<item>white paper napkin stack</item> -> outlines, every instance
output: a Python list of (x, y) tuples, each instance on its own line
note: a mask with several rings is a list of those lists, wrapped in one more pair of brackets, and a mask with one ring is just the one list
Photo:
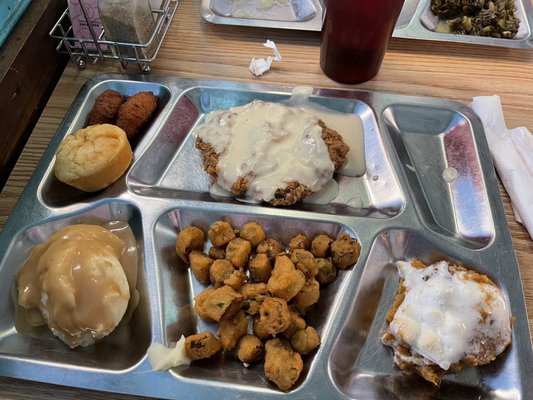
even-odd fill
[(530, 131), (524, 127), (512, 129), (507, 129), (499, 96), (476, 96), (470, 106), (480, 118), (483, 123), (490, 151), (498, 173), (510, 197), (516, 220), (525, 226), (533, 239), (533, 137)]

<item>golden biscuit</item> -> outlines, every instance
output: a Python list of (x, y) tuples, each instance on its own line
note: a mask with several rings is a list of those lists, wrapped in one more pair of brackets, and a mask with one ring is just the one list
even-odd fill
[(95, 192), (108, 186), (122, 176), (129, 166), (133, 158), (133, 154), (125, 132), (119, 127), (109, 124), (102, 124), (87, 127), (67, 136), (60, 145), (56, 154), (55, 173), (57, 179), (69, 185), (86, 192)]

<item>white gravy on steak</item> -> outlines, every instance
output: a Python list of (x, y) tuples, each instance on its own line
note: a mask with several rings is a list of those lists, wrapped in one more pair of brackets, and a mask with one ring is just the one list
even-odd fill
[(247, 197), (256, 200), (269, 201), (273, 199), (277, 189), (283, 189), (291, 182), (298, 182), (308, 187), (311, 191), (316, 192), (323, 188), (333, 177), (334, 166), (329, 156), (328, 149), (322, 138), (322, 129), (318, 124), (318, 117), (299, 108), (287, 106), (283, 104), (266, 102), (256, 100), (245, 105), (222, 111), (215, 111), (208, 114), (205, 123), (197, 127), (195, 131), (196, 136), (212, 146), (219, 156), (217, 184), (225, 190), (231, 191), (233, 184), (243, 177), (248, 179)]

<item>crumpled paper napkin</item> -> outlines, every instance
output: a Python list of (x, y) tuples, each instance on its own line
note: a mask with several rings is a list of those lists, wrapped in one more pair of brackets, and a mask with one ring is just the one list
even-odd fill
[(281, 61), (282, 59), (281, 55), (278, 50), (274, 42), (268, 39), (262, 46), (269, 48), (273, 50), (274, 56), (268, 56), (267, 59), (262, 58), (258, 59), (252, 58), (251, 62), (249, 66), (249, 69), (252, 74), (256, 76), (261, 76), (262, 74), (270, 69), (273, 61)]
[(489, 147), (495, 166), (504, 186), (510, 197), (516, 221), (524, 225), (533, 240), (533, 137), (530, 131), (524, 127), (507, 129), (499, 96), (476, 96), (470, 106), (480, 118), (483, 124)]

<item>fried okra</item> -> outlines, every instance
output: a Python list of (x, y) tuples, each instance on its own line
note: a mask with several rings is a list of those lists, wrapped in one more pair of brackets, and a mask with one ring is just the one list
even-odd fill
[(214, 247), (214, 246), (209, 249), (209, 256), (213, 259), (225, 259), (225, 248), (221, 247)]
[(189, 336), (185, 339), (185, 349), (189, 357), (194, 360), (197, 360), (211, 357), (222, 349), (222, 345), (220, 341), (210, 332), (202, 332), (197, 334)]
[(319, 235), (315, 236), (311, 243), (311, 251), (315, 257), (320, 258), (324, 258), (329, 256), (330, 251), (330, 247), (333, 241), (329, 236), (324, 234)]
[(292, 349), (291, 345), (284, 339), (279, 338), (274, 338), (266, 342), (265, 347), (265, 356), (264, 371), (266, 378), (276, 384), (279, 389), (283, 390), (287, 390), (294, 386), (300, 375), (303, 369), (303, 362), (300, 354)]
[(252, 248), (256, 248), (258, 244), (265, 240), (266, 234), (261, 224), (254, 222), (250, 222), (243, 225), (240, 231), (240, 237), (250, 242)]
[(259, 315), (256, 315), (253, 319), (253, 334), (262, 340), (267, 340), (272, 338), (271, 334), (268, 331), (266, 327), (266, 323), (260, 319)]
[(245, 300), (243, 308), (247, 315), (249, 315), (253, 316), (257, 314), (262, 303), (262, 299), (261, 301), (253, 300)]
[(313, 277), (312, 279), (306, 280), (304, 285), (300, 291), (295, 297), (293, 301), (295, 306), (301, 313), (305, 313), (310, 307), (318, 302), (320, 295), (320, 286), (318, 282)]
[(269, 257), (264, 253), (259, 253), (253, 256), (252, 256), (248, 264), (248, 270), (250, 274), (251, 279), (255, 282), (268, 282), (271, 275), (272, 270), (272, 266)]
[[(263, 228), (258, 222), (250, 222), (243, 225), (241, 230), (236, 230), (228, 222), (218, 221), (211, 225), (207, 235), (210, 241), (209, 255), (202, 252), (206, 234), (198, 228), (184, 229), (180, 246), (176, 240), (176, 250), (181, 257), (190, 263), (192, 272), (200, 282), (213, 284), (195, 297), (194, 311), (204, 320), (218, 322), (217, 337), (205, 332), (191, 337), (189, 346), (193, 359), (207, 358), (221, 350), (228, 352), (233, 351), (246, 366), (264, 358), (264, 375), (282, 390), (288, 390), (295, 385), (303, 369), (302, 355), (308, 354), (320, 346), (320, 337), (315, 329), (307, 325), (304, 315), (320, 299), (320, 286), (335, 280), (337, 268), (344, 268), (356, 262), (360, 252), (359, 242), (345, 233), (335, 241), (327, 235), (317, 235), (312, 241), (302, 233), (290, 239), (288, 254), (283, 243), (267, 237)], [(251, 320), (253, 335), (246, 333)]]
[(236, 237), (234, 230), (230, 223), (223, 221), (217, 221), (210, 225), (208, 232), (208, 238), (211, 242), (213, 246), (218, 247), (223, 246), (227, 244)]
[(210, 268), (214, 261), (214, 260), (202, 252), (197, 250), (193, 250), (189, 255), (189, 260), (191, 269), (194, 275), (200, 282), (205, 284), (210, 282)]
[(289, 243), (289, 251), (292, 252), (297, 249), (301, 249), (305, 250), (307, 247), (307, 237), (303, 234), (298, 234), (298, 235), (292, 238)]
[(226, 259), (230, 261), (236, 268), (243, 268), (246, 266), (251, 251), (251, 247), (250, 242), (244, 239), (240, 238), (235, 238), (229, 242), (226, 248)]
[(267, 255), (272, 262), (278, 254), (285, 252), (285, 248), (282, 243), (274, 239), (270, 238), (261, 242), (257, 247), (256, 252), (259, 253), (263, 253)]
[(218, 332), (223, 349), (227, 351), (234, 349), (241, 337), (242, 337), (247, 333), (248, 321), (244, 311), (240, 310), (233, 318), (224, 321), (219, 325)]
[(295, 350), (300, 354), (305, 355), (309, 353), (315, 349), (320, 345), (320, 338), (316, 330), (312, 326), (307, 326), (305, 329), (295, 332), (290, 341), (293, 348)]
[(291, 254), (291, 260), (295, 265), (296, 268), (304, 273), (306, 279), (310, 279), (315, 277), (318, 272), (318, 265), (316, 264), (314, 255), (310, 252), (302, 249), (295, 249)]
[(263, 298), (270, 295), (268, 291), (267, 285), (264, 283), (245, 283), (241, 289), (241, 292), (245, 300), (250, 299), (254, 299)]
[(330, 258), (315, 258), (315, 262), (318, 268), (318, 272), (315, 277), (318, 282), (323, 285), (330, 283), (334, 281), (336, 277), (337, 271), (336, 267), (333, 264)]
[(214, 287), (220, 287), (224, 285), (224, 281), (230, 277), (235, 270), (235, 268), (231, 262), (227, 260), (214, 260), (210, 268), (209, 273), (209, 279), (211, 283), (212, 283)]
[(202, 319), (207, 320), (211, 319), (210, 314), (206, 312), (205, 305), (208, 299), (215, 290), (216, 289), (212, 287), (208, 287), (199, 293), (194, 299), (194, 310)]
[(337, 268), (344, 269), (356, 262), (360, 254), (361, 248), (360, 244), (355, 238), (351, 238), (346, 232), (337, 239), (331, 245), (332, 260)]
[[(211, 288), (204, 289), (195, 299), (194, 309), (202, 318), (207, 320), (211, 319), (215, 321), (220, 322), (232, 318), (241, 309), (244, 302), (244, 297), (228, 285), (225, 285), (217, 289)], [(204, 294), (207, 290), (208, 292)]]
[(249, 283), (245, 283), (241, 288), (241, 292), (244, 298), (245, 302), (243, 307), (246, 313), (250, 315), (254, 315), (259, 312), (259, 308), (263, 301), (265, 297), (270, 296), (270, 294), (265, 283), (257, 283), (253, 284)]
[(288, 328), (282, 333), (285, 338), (290, 339), (295, 332), (305, 329), (306, 325), (306, 322), (295, 308), (291, 305), (289, 309), (291, 317), (291, 321)]
[(276, 257), (275, 265), (270, 278), (268, 281), (267, 286), (272, 295), (289, 301), (301, 290), (305, 283), (305, 276), (301, 271), (296, 269), (292, 261), (285, 255)]
[(181, 259), (187, 263), (189, 263), (189, 254), (194, 250), (203, 251), (205, 236), (204, 231), (201, 229), (193, 226), (189, 226), (181, 230), (178, 234), (175, 246), (176, 252)]
[(224, 280), (224, 284), (229, 286), (233, 288), (235, 291), (239, 291), (242, 286), (244, 285), (247, 280), (247, 276), (246, 275), (242, 270), (238, 270), (236, 269), (228, 278)]
[(263, 355), (264, 349), (264, 345), (262, 341), (256, 336), (247, 334), (242, 337), (239, 341), (237, 345), (237, 356), (240, 361), (247, 364), (251, 364), (260, 361)]
[(265, 330), (271, 335), (275, 335), (284, 331), (288, 328), (291, 322), (291, 315), (287, 303), (284, 299), (273, 297), (266, 297), (259, 308), (259, 320), (263, 325)]

